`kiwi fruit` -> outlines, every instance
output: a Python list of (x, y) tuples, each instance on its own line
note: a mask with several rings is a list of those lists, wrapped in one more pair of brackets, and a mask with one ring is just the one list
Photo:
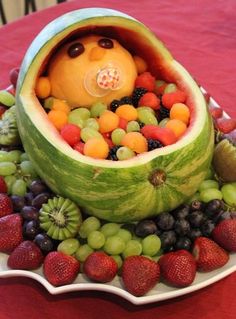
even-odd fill
[(70, 200), (59, 196), (54, 196), (56, 197), (51, 198), (45, 203), (42, 206), (39, 212), (40, 227), (46, 231), (47, 235), (56, 240), (62, 240), (75, 237), (77, 234), (80, 226), (82, 222), (82, 216), (80, 210), (76, 204)]
[(221, 181), (226, 182), (235, 182), (236, 180), (236, 147), (234, 143), (229, 139), (225, 138), (218, 143), (215, 148), (213, 158), (213, 166), (217, 174)]
[(18, 145), (21, 143), (17, 125), (15, 106), (10, 107), (7, 111), (5, 111), (0, 121), (0, 144), (5, 146), (9, 146)]

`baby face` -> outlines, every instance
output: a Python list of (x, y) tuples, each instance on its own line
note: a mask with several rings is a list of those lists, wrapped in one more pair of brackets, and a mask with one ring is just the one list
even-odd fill
[(48, 68), (48, 75), (51, 85), (51, 95), (57, 98), (67, 101), (71, 108), (78, 107), (90, 107), (94, 102), (101, 101), (109, 105), (115, 99), (120, 99), (121, 97), (131, 95), (134, 87), (134, 83), (137, 76), (137, 70), (133, 59), (130, 53), (123, 47), (116, 40), (95, 35), (91, 35), (74, 41), (63, 46), (54, 56)]

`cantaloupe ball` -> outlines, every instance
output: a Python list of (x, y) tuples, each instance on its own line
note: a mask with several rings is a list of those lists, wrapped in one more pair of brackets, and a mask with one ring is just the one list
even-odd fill
[(118, 127), (119, 125), (119, 116), (111, 111), (104, 111), (100, 117), (98, 118), (99, 130), (102, 133), (107, 133), (112, 131)]
[(129, 132), (123, 137), (121, 141), (121, 145), (129, 147), (132, 150), (137, 153), (141, 153), (149, 151), (148, 150), (148, 146), (146, 138), (140, 133), (138, 132)]
[(175, 134), (177, 138), (179, 138), (184, 134), (187, 129), (187, 125), (183, 122), (180, 120), (176, 119), (172, 119), (168, 121), (165, 126), (166, 127), (172, 130)]
[(138, 113), (137, 109), (133, 106), (128, 104), (125, 104), (118, 107), (115, 112), (119, 117), (124, 119), (128, 121), (136, 120), (138, 117)]
[(108, 155), (109, 151), (109, 147), (105, 140), (101, 138), (91, 138), (85, 143), (83, 151), (84, 155), (97, 159), (106, 159)]
[(39, 77), (37, 80), (35, 88), (35, 92), (38, 98), (43, 99), (44, 99), (50, 96), (51, 90), (51, 86), (49, 78), (47, 77), (42, 76), (43, 77)]

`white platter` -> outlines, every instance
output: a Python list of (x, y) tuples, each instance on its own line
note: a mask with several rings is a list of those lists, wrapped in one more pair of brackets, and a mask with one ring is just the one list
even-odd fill
[[(210, 285), (218, 281), (236, 271), (236, 253), (230, 255), (230, 261), (223, 267), (214, 271), (206, 273), (197, 273), (196, 277), (192, 285), (181, 289), (171, 287), (159, 282), (149, 293), (141, 297), (136, 297), (125, 290), (119, 277), (117, 275), (114, 280), (106, 284), (102, 284), (90, 282), (83, 274), (79, 274), (73, 284), (57, 287), (52, 286), (43, 276), (42, 267), (34, 271), (14, 270), (7, 268), (7, 261), (8, 255), (0, 253), (0, 278), (15, 277), (26, 277), (34, 279), (39, 282), (52, 294), (58, 294), (75, 291), (93, 290), (106, 292), (118, 295), (134, 304), (139, 305), (151, 303), (165, 300), (188, 294)], [(210, 105), (219, 107), (219, 105), (210, 97)], [(225, 113), (224, 116), (229, 117)], [(201, 90), (205, 93), (204, 89)]]

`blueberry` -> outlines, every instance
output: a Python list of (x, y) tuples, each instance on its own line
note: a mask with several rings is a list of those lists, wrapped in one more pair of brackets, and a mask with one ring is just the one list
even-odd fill
[(187, 235), (187, 234), (190, 230), (190, 225), (188, 221), (184, 219), (178, 219), (180, 220), (176, 220), (174, 230), (175, 228), (176, 233), (180, 236), (184, 236)]
[(166, 251), (166, 249), (167, 249), (175, 244), (176, 240), (176, 235), (174, 231), (172, 230), (168, 230), (170, 231), (164, 231), (160, 236), (161, 243), (161, 247)]
[(190, 209), (189, 205), (183, 205), (181, 206), (173, 211), (172, 210), (172, 215), (173, 215), (175, 219), (183, 219), (187, 217), (190, 211)]
[(159, 215), (158, 215), (156, 219), (156, 223), (158, 227), (162, 230), (169, 230), (173, 229), (175, 221), (173, 216), (169, 213), (163, 213)]
[(189, 222), (192, 227), (196, 228), (200, 227), (200, 226), (206, 219), (206, 218), (203, 212), (202, 211), (198, 211), (196, 210), (189, 214), (188, 219)]
[(139, 237), (141, 237), (143, 238), (151, 234), (153, 234), (157, 231), (157, 227), (154, 221), (152, 220), (143, 220), (137, 223), (135, 230), (135, 234)]
[(200, 228), (202, 232), (203, 236), (207, 237), (211, 237), (210, 236), (212, 232), (215, 227), (215, 225), (212, 220), (208, 220), (206, 221), (202, 224)]
[(191, 250), (192, 243), (190, 239), (188, 237), (184, 236), (185, 237), (179, 237), (176, 242), (174, 247), (175, 247), (176, 250), (182, 250), (180, 249), (189, 250), (187, 251)]

